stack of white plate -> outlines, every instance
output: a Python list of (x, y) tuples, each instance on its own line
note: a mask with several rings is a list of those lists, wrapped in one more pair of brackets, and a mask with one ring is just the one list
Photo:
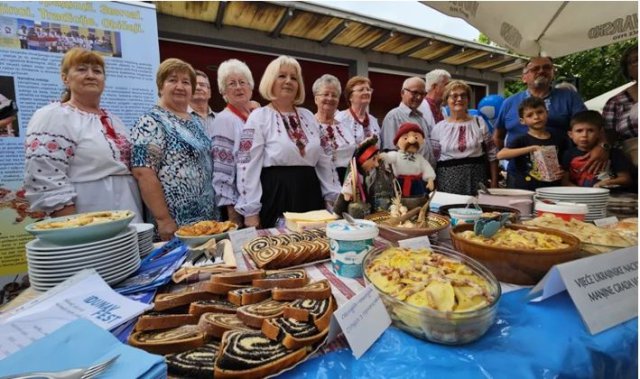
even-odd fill
[(553, 200), (563, 202), (570, 202), (582, 204), (586, 204), (588, 208), (588, 212), (585, 218), (586, 221), (591, 221), (602, 218), (607, 217), (607, 205), (609, 198), (609, 190), (602, 188), (580, 187), (546, 187), (536, 189), (537, 198)]
[(65, 246), (54, 245), (38, 239), (33, 240), (26, 244), (26, 251), (29, 277), (32, 287), (39, 291), (45, 291), (60, 283), (85, 268), (94, 268), (108, 284), (112, 285), (125, 279), (140, 267), (140, 259), (136, 228), (129, 225), (127, 229), (112, 237), (103, 240), (87, 243)]
[(140, 257), (143, 258), (153, 251), (154, 247), (153, 242), (153, 224), (145, 223), (132, 223), (130, 225), (136, 228), (137, 232)]

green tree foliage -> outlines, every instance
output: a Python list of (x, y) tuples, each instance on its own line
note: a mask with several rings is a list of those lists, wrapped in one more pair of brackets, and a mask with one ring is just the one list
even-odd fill
[(581, 96), (585, 101), (624, 84), (626, 80), (621, 73), (619, 64), (621, 55), (630, 46), (637, 44), (637, 39), (634, 39), (617, 43), (606, 46), (568, 55), (554, 60), (557, 67), (556, 78), (563, 77), (570, 78), (575, 77), (579, 78), (579, 92)]

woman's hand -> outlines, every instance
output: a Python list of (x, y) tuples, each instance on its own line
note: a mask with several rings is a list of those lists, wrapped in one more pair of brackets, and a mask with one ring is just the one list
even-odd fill
[(260, 220), (259, 215), (254, 215), (252, 216), (246, 216), (244, 222), (246, 227), (256, 227), (258, 230), (260, 227)]
[(174, 237), (174, 233), (177, 231), (178, 227), (176, 223), (171, 217), (167, 219), (156, 219), (158, 229), (158, 233), (162, 241), (167, 241)]
[(233, 205), (228, 205), (226, 208), (229, 221), (233, 222), (234, 223), (239, 227), (237, 228), (241, 228), (245, 225), (244, 224), (243, 216), (236, 211)]

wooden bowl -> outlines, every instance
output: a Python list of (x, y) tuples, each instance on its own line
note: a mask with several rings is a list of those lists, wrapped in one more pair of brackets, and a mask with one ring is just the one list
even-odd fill
[(579, 258), (580, 243), (579, 239), (571, 235), (554, 229), (513, 224), (506, 227), (516, 230), (527, 230), (560, 236), (565, 244), (569, 244), (567, 248), (549, 250), (515, 249), (486, 245), (476, 241), (472, 241), (459, 237), (458, 233), (473, 229), (473, 225), (465, 224), (456, 226), (450, 232), (453, 248), (481, 262), (502, 282), (524, 285), (536, 285), (552, 266)]
[(379, 212), (368, 216), (365, 218), (375, 222), (375, 223), (383, 226), (379, 228), (379, 236), (391, 242), (396, 242), (400, 240), (434, 234), (448, 227), (450, 223), (449, 219), (441, 215), (433, 213), (428, 213), (427, 221), (429, 226), (426, 228), (412, 228), (384, 225), (383, 222), (390, 218), (389, 212)]

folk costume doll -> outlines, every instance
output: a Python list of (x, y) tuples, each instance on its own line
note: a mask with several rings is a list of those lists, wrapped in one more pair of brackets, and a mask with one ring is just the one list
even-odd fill
[(393, 141), (399, 151), (392, 151), (380, 154), (380, 158), (385, 162), (390, 164), (402, 189), (402, 197), (419, 196), (424, 196), (427, 192), (427, 188), (430, 192), (435, 188), (434, 181), (436, 176), (434, 170), (426, 159), (418, 152), (425, 142), (425, 136), (420, 126), (414, 123), (402, 123)]

